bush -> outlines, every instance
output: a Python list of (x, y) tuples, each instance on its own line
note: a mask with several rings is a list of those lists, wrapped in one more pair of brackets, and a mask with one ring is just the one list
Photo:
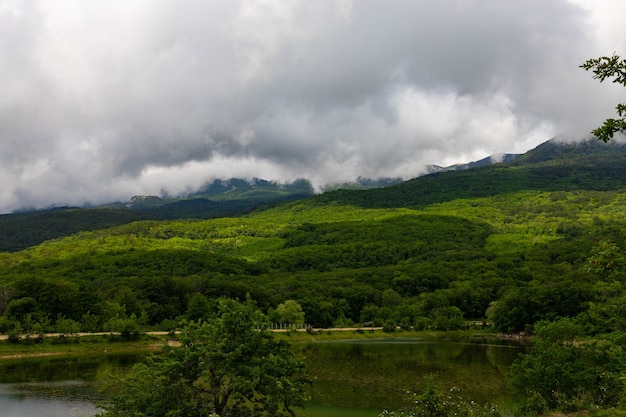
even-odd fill
[(417, 317), (415, 320), (414, 329), (418, 331), (421, 331), (426, 330), (430, 327), (432, 323), (430, 319), (426, 317)]
[(141, 333), (139, 327), (137, 320), (134, 314), (129, 317), (123, 317), (117, 316), (109, 320), (104, 326), (105, 330), (113, 332), (118, 332), (123, 339), (128, 340), (136, 339)]
[(407, 331), (411, 329), (411, 321), (409, 317), (403, 317), (400, 322), (400, 328)]
[(394, 320), (388, 319), (390, 320), (386, 320), (383, 326), (383, 329), (381, 329), (385, 332), (395, 332), (396, 330), (396, 323)]
[(609, 341), (574, 341), (573, 337), (579, 331), (577, 326), (571, 323), (569, 319), (562, 319), (553, 323), (541, 322), (536, 325), (537, 339), (530, 353), (520, 355), (510, 368), (510, 383), (517, 392), (526, 398), (522, 406), (530, 411), (539, 413), (543, 409), (552, 410), (575, 411), (592, 406), (600, 409), (618, 406), (621, 402), (624, 390), (624, 383), (621, 377), (626, 369), (623, 349)]
[(451, 306), (449, 307), (443, 307), (439, 308), (434, 311), (433, 316), (434, 327), (438, 330), (457, 330), (463, 328), (465, 325), (463, 314), (459, 308), (455, 306)]
[(384, 410), (378, 417), (398, 417), (402, 416), (415, 417), (447, 417), (451, 416), (468, 417), (501, 417), (502, 413), (498, 410), (497, 406), (490, 404), (480, 404), (474, 401), (464, 399), (461, 395), (461, 390), (455, 387), (447, 391), (443, 391), (437, 388), (435, 381), (437, 377), (436, 375), (428, 375), (425, 379), (426, 384), (425, 389), (421, 392), (407, 392), (407, 402), (412, 405), (403, 410), (393, 411)]
[(55, 328), (56, 332), (60, 334), (60, 336), (65, 337), (77, 337), (80, 330), (80, 324), (75, 321), (71, 319), (66, 318), (61, 315), (60, 314), (56, 321)]
[(20, 342), (22, 335), (23, 331), (21, 326), (20, 324), (16, 322), (15, 324), (10, 330), (7, 335), (7, 341), (10, 343), (15, 344)]
[(16, 322), (7, 318), (3, 316), (1, 317), (0, 318), (0, 334), (7, 334), (15, 327), (16, 323)]

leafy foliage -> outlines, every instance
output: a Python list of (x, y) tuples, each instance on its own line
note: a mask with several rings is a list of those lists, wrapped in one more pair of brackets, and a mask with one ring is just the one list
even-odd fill
[(602, 241), (592, 249), (591, 256), (587, 259), (587, 263), (585, 270), (589, 272), (593, 272), (603, 274), (612, 274), (617, 272), (622, 268), (625, 261), (626, 260), (624, 254), (618, 246), (612, 242)]
[(558, 409), (565, 411), (576, 411), (593, 406), (604, 408), (618, 406), (621, 402), (624, 390), (624, 385), (622, 376), (626, 368), (623, 348), (607, 341), (602, 342), (582, 341), (575, 344), (576, 336), (581, 334), (581, 329), (568, 319), (563, 319), (553, 322), (541, 322), (537, 324), (537, 339), (531, 352), (520, 356), (513, 365), (510, 372), (511, 385), (527, 398), (525, 406), (527, 412), (543, 412), (547, 410)]
[[(618, 55), (614, 54), (611, 56), (604, 56), (587, 60), (580, 67), (586, 70), (591, 70), (594, 74), (593, 78), (602, 82), (607, 79), (612, 79), (613, 82), (626, 86), (626, 59), (621, 59)], [(595, 129), (592, 132), (597, 139), (606, 142), (612, 139), (616, 133), (626, 131), (626, 104), (622, 103), (616, 106), (616, 110), (619, 117), (618, 119), (608, 118), (601, 127)]]
[(152, 357), (148, 362), (135, 365), (132, 371), (120, 381), (121, 385), (118, 392), (104, 407), (103, 417), (128, 416), (162, 417), (169, 416), (280, 416), (292, 414), (292, 408), (305, 406), (308, 398), (305, 388), (309, 381), (304, 370), (304, 363), (298, 358), (284, 341), (274, 340), (272, 334), (265, 330), (266, 320), (250, 305), (237, 303), (233, 301), (220, 300), (217, 315), (205, 323), (191, 322), (184, 327), (179, 337), (181, 345), (177, 347), (167, 347), (162, 355)]
[(283, 303), (279, 304), (275, 310), (271, 315), (274, 319), (273, 322), (287, 324), (304, 324), (305, 320), (305, 315), (300, 304), (293, 300), (288, 300)]
[(499, 417), (503, 415), (499, 410), (497, 406), (490, 404), (479, 404), (472, 400), (464, 399), (461, 395), (461, 390), (455, 387), (451, 388), (447, 392), (439, 389), (436, 384), (436, 375), (427, 375), (425, 387), (421, 392), (407, 392), (407, 401), (410, 405), (405, 410), (391, 411), (384, 410), (378, 417), (397, 417), (401, 416), (418, 417), (447, 417), (451, 416), (468, 417)]

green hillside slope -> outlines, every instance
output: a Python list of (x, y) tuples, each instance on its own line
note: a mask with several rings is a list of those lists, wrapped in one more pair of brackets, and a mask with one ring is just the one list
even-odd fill
[[(51, 327), (71, 319), (86, 330), (108, 329), (128, 322), (156, 328), (171, 328), (180, 318), (200, 318), (216, 297), (250, 298), (278, 322), (274, 309), (289, 299), (301, 304), (307, 323), (322, 327), (370, 323), (449, 329), (465, 326), (466, 321), (488, 321), (501, 331), (519, 331), (542, 319), (584, 316), (590, 332), (606, 332), (623, 325), (614, 316), (624, 296), (624, 249), (626, 233), (626, 189), (617, 168), (623, 157), (613, 149), (601, 159), (590, 159), (589, 153), (576, 147), (564, 161), (530, 155), (531, 162), (425, 177), (388, 189), (354, 192), (340, 191), (288, 203), (240, 217), (203, 220), (140, 221), (102, 230), (88, 231), (44, 243), (19, 252), (0, 254), (0, 332), (39, 323)], [(479, 176), (495, 190), (476, 196), (456, 183), (479, 184)], [(549, 167), (568, 175), (547, 177)], [(537, 182), (529, 181), (527, 174), (535, 171)], [(445, 189), (449, 185), (458, 193)]]
[(227, 181), (216, 181), (204, 187), (197, 193), (182, 198), (163, 198), (155, 196), (135, 196), (127, 203), (112, 203), (101, 207), (91, 208), (64, 208), (0, 215), (0, 251), (18, 251), (43, 242), (83, 231), (98, 230), (139, 220), (166, 220), (192, 218), (203, 219), (242, 215), (268, 204), (275, 204), (305, 198), (314, 194), (309, 181), (297, 180), (291, 183), (283, 184), (256, 179), (249, 181), (238, 179), (231, 179)]
[[(425, 176), (395, 186), (370, 190), (342, 190), (326, 193), (314, 199), (319, 204), (349, 204), (372, 208), (409, 207), (417, 208), (459, 198), (475, 198), (526, 190), (556, 191), (561, 190), (611, 190), (626, 186), (626, 146), (614, 143), (602, 144), (591, 141), (570, 145), (549, 141), (510, 163), (485, 166), (464, 171), (444, 172)], [(233, 179), (226, 181), (214, 181), (195, 194), (182, 198), (162, 198), (151, 196), (136, 196), (128, 203), (90, 209), (69, 208), (4, 215), (0, 215), (0, 252), (21, 250), (48, 240), (84, 231), (101, 229), (143, 219), (172, 220), (189, 218), (204, 219), (241, 215), (267, 205), (303, 199), (313, 195), (311, 185), (305, 179), (282, 185), (257, 179), (250, 181)]]
[(437, 173), (422, 177), (388, 188), (364, 191), (356, 191), (342, 190), (320, 196), (319, 201), (323, 203), (337, 202), (343, 204), (352, 204), (364, 207), (423, 207), (430, 204), (453, 200), (459, 198), (479, 198), (526, 190), (555, 191), (586, 190), (610, 190), (626, 187), (626, 145), (615, 143), (604, 144), (592, 141), (570, 144), (559, 143), (553, 140), (541, 145), (525, 154), (514, 161), (506, 164), (496, 164), (463, 171)]
[(136, 211), (105, 208), (95, 209), (59, 208), (58, 209), (0, 215), (0, 252), (21, 250), (41, 243), (47, 240), (69, 235), (79, 232), (106, 228), (135, 221), (153, 218), (148, 214)]

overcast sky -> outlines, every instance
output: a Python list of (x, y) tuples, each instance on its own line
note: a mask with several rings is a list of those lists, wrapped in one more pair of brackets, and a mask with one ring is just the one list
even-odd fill
[(210, 1), (204, 0), (0, 0), (0, 214), (25, 207), (124, 201), (137, 194), (174, 194), (195, 189), (214, 178), (251, 177), (286, 181), (307, 177), (317, 186), (365, 177), (416, 177), (430, 164), (445, 165), (476, 160), (498, 152), (522, 153), (555, 136), (581, 138), (615, 113), (614, 106), (625, 99), (626, 89), (608, 82), (600, 84), (578, 66), (588, 58), (615, 53), (626, 55), (625, 0), (393, 0)]

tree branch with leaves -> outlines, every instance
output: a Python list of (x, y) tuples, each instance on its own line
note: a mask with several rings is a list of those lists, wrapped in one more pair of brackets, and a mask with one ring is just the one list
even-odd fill
[[(608, 79), (612, 79), (612, 82), (626, 86), (626, 59), (622, 59), (614, 53), (611, 57), (605, 56), (588, 60), (579, 67), (588, 71), (592, 71), (594, 75), (593, 78), (602, 82)], [(593, 130), (592, 133), (597, 139), (607, 142), (613, 138), (616, 133), (622, 133), (626, 131), (626, 103), (621, 103), (616, 106), (617, 114), (619, 118), (610, 118), (606, 119), (603, 125)]]

